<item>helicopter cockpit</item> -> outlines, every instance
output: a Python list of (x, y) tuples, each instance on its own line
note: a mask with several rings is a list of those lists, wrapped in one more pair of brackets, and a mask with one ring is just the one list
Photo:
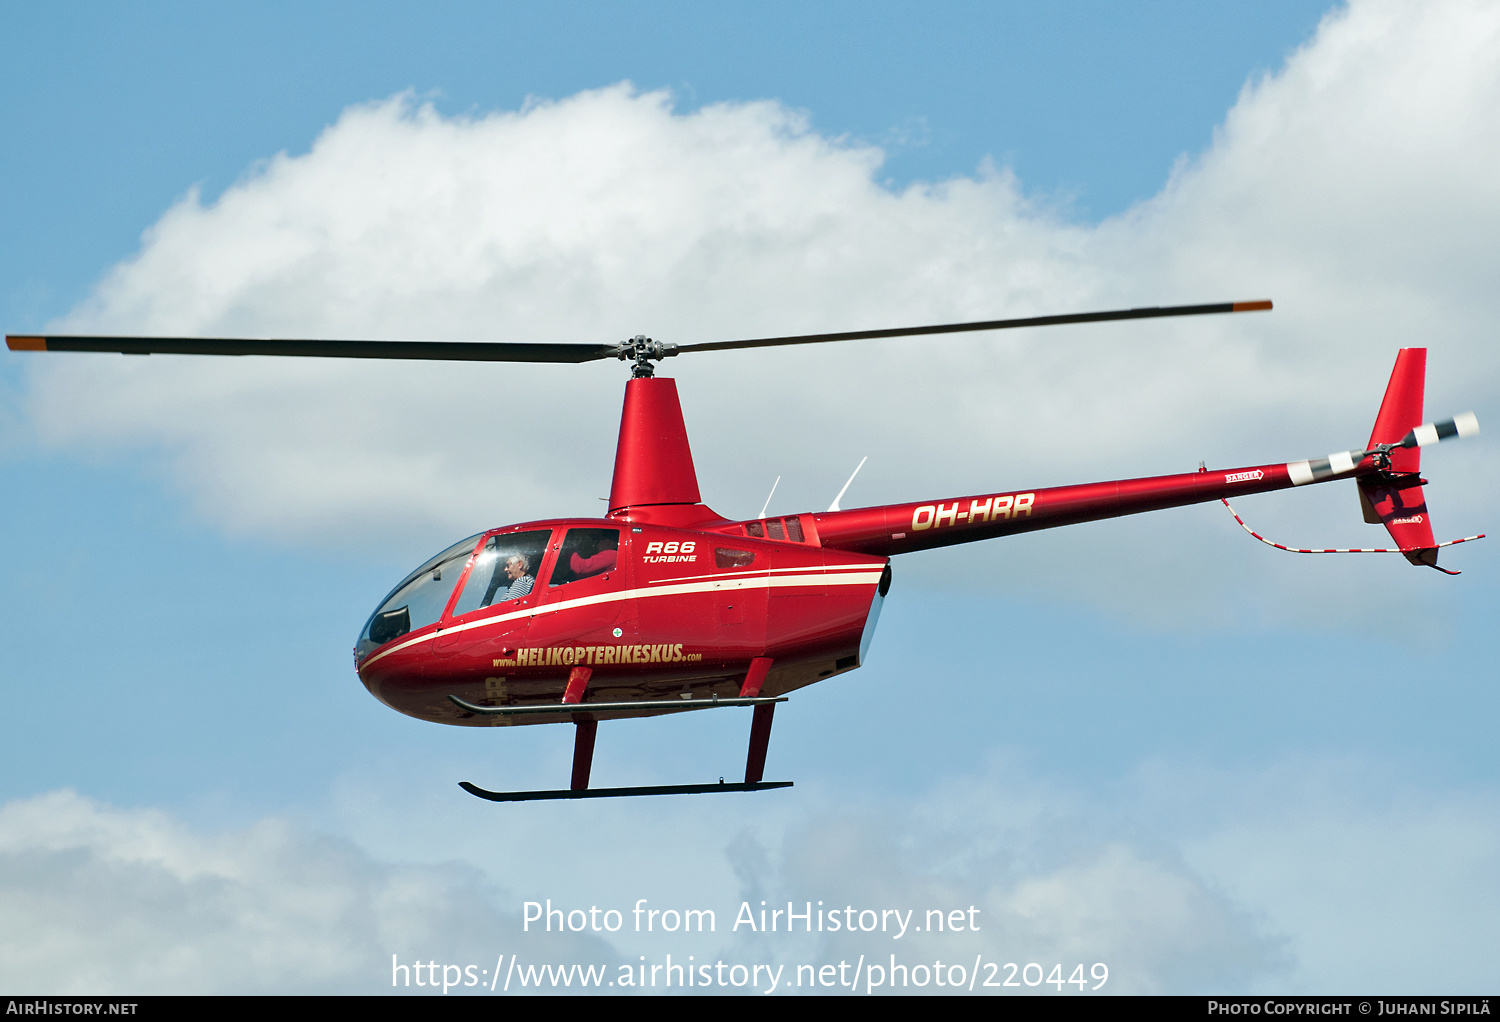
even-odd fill
[(488, 536), (477, 551), (472, 568), (452, 612), (453, 617), (530, 594), (551, 534), (550, 528), (536, 531), (506, 533)]
[(410, 574), (385, 599), (366, 624), (355, 646), (356, 656), (362, 658), (391, 640), (440, 621), (471, 554), (475, 560), (452, 612), (455, 616), (529, 594), (551, 534), (551, 529), (536, 530), (472, 536), (439, 553)]

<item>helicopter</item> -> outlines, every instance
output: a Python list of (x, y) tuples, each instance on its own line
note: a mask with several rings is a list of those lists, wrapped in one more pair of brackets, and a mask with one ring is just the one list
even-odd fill
[[(1426, 348), (1401, 348), (1366, 447), (1303, 460), (1073, 485), (998, 491), (844, 510), (839, 505), (849, 483), (826, 511), (737, 520), (722, 517), (703, 501), (675, 382), (654, 372), (663, 359), (699, 352), (1143, 319), (1270, 311), (1271, 300), (1128, 309), (911, 327), (678, 344), (638, 335), (618, 344), (6, 335), (12, 351), (577, 363), (613, 358), (630, 363), (606, 515), (525, 522), (476, 532), (423, 563), (387, 594), (364, 624), (352, 653), (364, 688), (385, 705), (418, 719), (470, 728), (571, 722), (576, 730), (569, 788), (505, 792), (460, 782), (465, 792), (495, 802), (756, 791), (793, 786), (763, 779), (775, 707), (799, 689), (862, 667), (892, 582), (891, 558), (934, 548), (1198, 503), (1229, 498), (1343, 479), (1355, 480), (1365, 521), (1386, 526), (1395, 548), (1308, 549), (1283, 546), (1242, 527), (1264, 543), (1297, 553), (1401, 553), (1411, 564), (1438, 569), (1438, 550), (1484, 536), (1435, 542), (1422, 486), (1420, 448), (1479, 432), (1473, 413), (1423, 423)], [(743, 782), (590, 788), (598, 722), (727, 707), (753, 709)]]

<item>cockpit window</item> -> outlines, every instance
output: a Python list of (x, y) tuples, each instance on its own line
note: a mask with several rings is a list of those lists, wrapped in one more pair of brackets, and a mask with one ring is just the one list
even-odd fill
[(549, 581), (550, 586), (557, 586), (604, 573), (614, 569), (618, 563), (619, 529), (574, 528), (567, 531)]
[(525, 596), (531, 591), (551, 534), (550, 529), (517, 533), (508, 533), (491, 536), (485, 540), (476, 557), (464, 589), (452, 611), (455, 616)]
[(361, 656), (402, 635), (438, 621), (470, 555), (480, 537), (476, 535), (458, 543), (432, 558), (407, 577), (386, 599), (367, 623), (357, 643), (357, 649)]

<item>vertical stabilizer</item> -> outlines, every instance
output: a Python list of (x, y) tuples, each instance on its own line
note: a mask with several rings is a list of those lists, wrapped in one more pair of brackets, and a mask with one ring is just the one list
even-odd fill
[[(1361, 505), (1367, 522), (1384, 524), (1392, 538), (1411, 563), (1436, 567), (1437, 550), (1420, 478), (1420, 447), (1392, 449), (1389, 472), (1360, 480)], [(1400, 443), (1411, 431), (1423, 423), (1426, 348), (1400, 349), (1368, 446)]]
[(700, 492), (674, 379), (650, 377), (632, 379), (627, 383), (609, 503), (611, 512), (644, 505), (699, 504)]
[[(1400, 350), (1367, 447), (1372, 448), (1381, 443), (1399, 444), (1409, 432), (1423, 423), (1426, 348), (1406, 348)], [(1391, 471), (1399, 473), (1415, 473), (1420, 471), (1420, 448), (1414, 448), (1391, 451)]]

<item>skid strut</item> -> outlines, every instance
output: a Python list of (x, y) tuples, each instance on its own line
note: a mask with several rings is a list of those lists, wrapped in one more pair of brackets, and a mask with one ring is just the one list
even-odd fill
[[(759, 703), (754, 708), (748, 751), (745, 778), (745, 784), (756, 784), (762, 781), (775, 703)], [(771, 658), (759, 657), (752, 660), (740, 692), (740, 698), (753, 698), (757, 697), (773, 662)]]
[(746, 769), (745, 784), (755, 784), (760, 782), (763, 776), (775, 704), (765, 704), (754, 707)]
[(597, 720), (588, 720), (575, 722), (575, 745), (570, 790), (579, 791), (588, 789), (591, 766), (597, 730)]

